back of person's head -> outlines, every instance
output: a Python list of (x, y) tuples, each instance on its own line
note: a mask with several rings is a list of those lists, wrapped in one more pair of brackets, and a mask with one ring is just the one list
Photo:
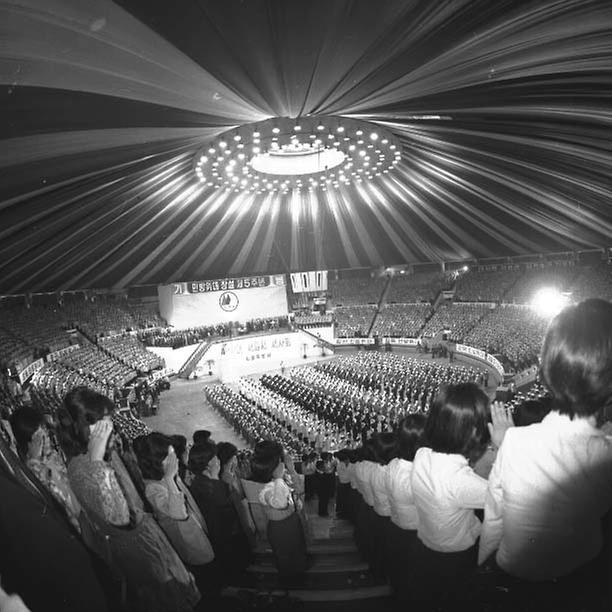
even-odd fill
[(365, 461), (376, 462), (377, 460), (376, 453), (374, 445), (374, 437), (369, 437), (363, 445), (361, 453), (361, 461)]
[(153, 432), (147, 435), (137, 437), (133, 442), (133, 446), (143, 478), (153, 480), (161, 480), (164, 475), (164, 471), (163, 462), (167, 456), (169, 449), (172, 444), (170, 437), (158, 432)]
[(552, 408), (552, 398), (547, 396), (536, 399), (527, 400), (517, 405), (512, 414), (513, 421), (515, 426), (526, 426), (541, 422), (545, 416), (549, 413)]
[(424, 414), (420, 413), (413, 413), (407, 415), (400, 423), (397, 431), (398, 449), (398, 456), (407, 461), (413, 461), (416, 452), (421, 445), (423, 441), (424, 430), (426, 422), (426, 418)]
[(589, 299), (565, 309), (552, 320), (545, 337), (540, 360), (540, 375), (543, 382), (553, 397), (554, 408), (563, 414), (570, 416), (586, 417), (598, 414), (612, 403), (612, 303), (601, 299)]
[(66, 394), (62, 407), (58, 411), (59, 433), (59, 441), (66, 455), (70, 458), (87, 452), (89, 440), (89, 426), (101, 420), (106, 416), (111, 415), (115, 407), (112, 401), (106, 396), (84, 386), (74, 388)]
[(255, 447), (254, 452), (251, 458), (251, 480), (262, 483), (266, 483), (272, 480), (273, 473), (283, 458), (283, 448), (279, 443), (269, 440), (265, 440), (258, 443)]
[(18, 450), (22, 457), (26, 457), (28, 450), (28, 446), (31, 441), (34, 434), (43, 423), (43, 417), (42, 413), (34, 408), (26, 406), (21, 406), (14, 411), (10, 418), (10, 423), (17, 445)]
[(372, 446), (374, 454), (374, 461), (382, 465), (386, 465), (392, 459), (397, 456), (397, 440), (395, 434), (391, 432), (384, 432), (374, 435), (372, 441)]
[(322, 461), (327, 462), (331, 461), (333, 457), (332, 453), (327, 451), (325, 451), (321, 453), (320, 457)]
[(217, 455), (220, 461), (221, 470), (234, 456), (237, 456), (238, 449), (235, 445), (229, 442), (224, 441), (217, 444)]
[(425, 426), (424, 435), (427, 445), (437, 452), (452, 454), (460, 454), (469, 459), (473, 460), (483, 453), (490, 438), (487, 423), (489, 415), (489, 399), (485, 392), (475, 383), (460, 383), (443, 388), (433, 402)]
[(334, 453), (334, 457), (340, 462), (348, 462), (350, 459), (350, 454), (349, 449), (345, 448), (339, 450)]
[(217, 453), (217, 445), (211, 441), (207, 441), (205, 442), (201, 442), (195, 445), (190, 449), (188, 461), (188, 468), (195, 474), (201, 474), (207, 467), (209, 463)]
[(196, 430), (193, 434), (193, 444), (196, 445), (208, 442), (211, 436), (211, 432), (208, 430)]

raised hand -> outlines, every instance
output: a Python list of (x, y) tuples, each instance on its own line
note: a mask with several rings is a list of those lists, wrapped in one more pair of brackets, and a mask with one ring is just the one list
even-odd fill
[(497, 449), (502, 443), (506, 432), (509, 428), (514, 426), (512, 415), (510, 409), (505, 406), (504, 402), (498, 401), (494, 401), (491, 405), (491, 409), (492, 423), (488, 424), (488, 426), (492, 443)]
[(174, 480), (178, 474), (178, 470), (179, 466), (178, 458), (173, 450), (169, 450), (168, 456), (164, 460), (162, 464), (164, 468), (164, 478), (168, 480)]
[(40, 460), (42, 459), (44, 454), (45, 448), (45, 434), (41, 426), (34, 433), (30, 442), (28, 446), (28, 455), (29, 459)]
[(88, 453), (91, 461), (103, 461), (109, 438), (113, 429), (113, 425), (111, 421), (103, 419), (90, 426), (90, 433), (88, 447)]

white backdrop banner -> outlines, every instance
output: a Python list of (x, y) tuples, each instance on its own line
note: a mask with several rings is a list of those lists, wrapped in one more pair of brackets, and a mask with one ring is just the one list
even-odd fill
[(160, 314), (171, 325), (178, 329), (232, 322), (246, 322), (253, 319), (287, 316), (288, 312), (285, 279), (283, 275), (266, 276), (182, 283), (176, 283), (158, 287)]

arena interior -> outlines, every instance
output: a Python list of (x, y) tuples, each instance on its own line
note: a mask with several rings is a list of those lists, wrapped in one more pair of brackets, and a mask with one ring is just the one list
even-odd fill
[(606, 0), (458, 1), (393, 0), (14, 0), (0, 4), (0, 56), (3, 116), (0, 197), (0, 612), (348, 611), (601, 612), (612, 609), (612, 263), (612, 4)]

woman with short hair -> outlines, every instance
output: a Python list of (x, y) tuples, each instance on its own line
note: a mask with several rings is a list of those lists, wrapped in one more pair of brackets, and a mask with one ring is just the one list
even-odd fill
[(226, 582), (244, 570), (250, 561), (250, 548), (245, 534), (242, 528), (237, 512), (231, 499), (229, 486), (220, 479), (220, 463), (217, 453), (217, 445), (209, 440), (193, 446), (190, 451), (188, 465), (194, 476), (190, 486), (190, 491), (208, 526), (208, 533), (222, 577), (220, 582)]
[[(490, 474), (478, 562), (492, 561), (506, 574), (533, 582), (581, 584), (586, 576), (593, 573), (594, 563), (603, 548), (602, 518), (612, 507), (612, 440), (598, 428), (605, 410), (612, 405), (612, 303), (598, 299), (590, 299), (564, 309), (552, 322), (543, 342), (540, 365), (541, 380), (552, 396), (552, 409), (539, 423), (510, 429), (504, 439)], [(588, 588), (567, 588), (561, 600), (573, 593), (592, 593), (597, 587), (592, 585)]]
[(425, 444), (415, 455), (411, 481), (418, 518), (417, 535), (415, 546), (415, 593), (418, 599), (429, 603), (459, 601), (467, 597), (469, 579), (476, 567), (477, 545), (481, 524), (474, 511), (484, 507), (487, 481), (475, 473), (470, 465), (482, 455), (490, 439), (487, 423), (489, 415), (489, 399), (485, 392), (474, 383), (463, 383), (444, 387), (433, 402), (424, 430)]
[(207, 534), (207, 525), (193, 498), (179, 476), (179, 460), (172, 443), (172, 438), (157, 432), (136, 438), (133, 443), (134, 448), (145, 485), (145, 495), (151, 506), (157, 520), (182, 560), (194, 575), (199, 588), (203, 593), (210, 592), (214, 578), (214, 553)]
[(412, 488), (412, 474), (414, 457), (422, 442), (426, 416), (420, 413), (408, 414), (400, 423), (396, 433), (397, 438), (398, 456), (390, 461), (388, 467), (387, 489), (390, 511), (390, 521), (387, 529), (385, 550), (386, 554), (386, 570), (396, 598), (401, 601), (410, 599), (410, 589), (414, 582), (412, 578), (414, 549), (418, 524), (418, 516)]
[(303, 573), (307, 567), (306, 545), (303, 525), (298, 513), (300, 508), (296, 504), (293, 492), (284, 477), (286, 470), (294, 486), (302, 488), (300, 477), (295, 471), (292, 459), (278, 442), (262, 441), (256, 445), (251, 461), (251, 480), (261, 484), (258, 496), (259, 501), (264, 507), (267, 517), (267, 536), (275, 556), (278, 572), (282, 579), (288, 579)]

